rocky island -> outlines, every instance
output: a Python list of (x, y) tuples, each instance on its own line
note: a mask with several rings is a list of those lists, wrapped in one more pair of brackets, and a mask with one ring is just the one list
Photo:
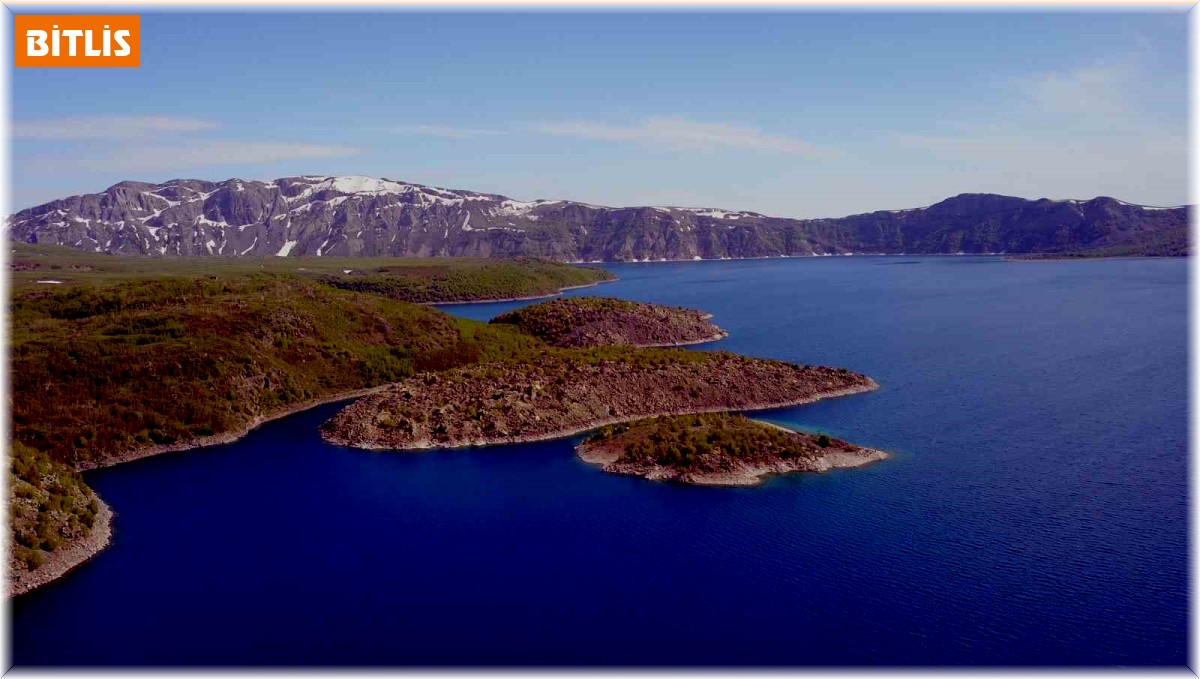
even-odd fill
[(577, 452), (584, 461), (601, 466), (607, 472), (640, 476), (652, 480), (665, 480), (700, 485), (737, 486), (758, 485), (766, 476), (799, 472), (823, 472), (833, 468), (861, 466), (887, 457), (886, 453), (852, 444), (829, 436), (801, 433), (734, 414), (711, 413), (651, 418), (604, 427), (577, 447)]
[(713, 342), (728, 335), (710, 321), (711, 315), (694, 309), (635, 302), (605, 297), (576, 297), (548, 301), (508, 312), (495, 317), (490, 323), (511, 325), (556, 347), (588, 347), (618, 345), (645, 347), (666, 347)]
[(502, 361), (409, 378), (353, 403), (321, 427), (321, 436), (330, 443), (368, 449), (402, 449), (447, 448), (536, 441), (560, 438), (608, 424), (661, 415), (763, 409), (803, 404), (825, 398), (868, 391), (878, 387), (871, 378), (844, 369), (801, 365), (718, 352), (610, 347), (585, 350), (550, 350), (520, 361)]

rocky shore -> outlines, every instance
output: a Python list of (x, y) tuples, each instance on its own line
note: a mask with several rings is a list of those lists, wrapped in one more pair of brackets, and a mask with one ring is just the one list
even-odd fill
[(416, 376), (353, 403), (321, 427), (321, 436), (331, 443), (359, 448), (408, 450), (492, 445), (561, 438), (609, 424), (662, 415), (764, 409), (797, 405), (827, 398), (872, 390), (878, 387), (871, 378), (844, 369), (799, 365), (720, 352), (693, 352), (681, 350), (610, 348), (584, 351), (551, 350), (538, 357), (519, 362), (504, 362)]
[(639, 476), (647, 479), (711, 486), (750, 486), (760, 484), (769, 476), (800, 472), (824, 472), (834, 468), (863, 466), (886, 458), (886, 453), (827, 436), (802, 433), (735, 415), (716, 414), (658, 417), (605, 427), (577, 447), (577, 453), (581, 459), (611, 473)]
[(151, 445), (137, 447), (96, 460), (83, 461), (76, 466), (79, 471), (108, 467), (169, 452), (174, 452), (230, 443), (239, 440), (263, 424), (295, 414), (325, 404), (357, 398), (376, 393), (386, 389), (388, 385), (379, 386), (343, 392), (320, 398), (308, 400), (304, 402), (258, 415), (234, 430), (208, 436), (201, 436), (170, 444)]
[(512, 325), (554, 346), (563, 347), (589, 347), (619, 345), (642, 347), (669, 347), (712, 342), (728, 336), (725, 332), (710, 321), (712, 315), (692, 309), (636, 302), (604, 297), (575, 297), (550, 301), (514, 310), (492, 319), (491, 323)]
[(82, 565), (110, 544), (112, 539), (112, 525), (113, 513), (110, 507), (97, 497), (95, 497), (99, 507), (93, 526), (85, 536), (61, 546), (52, 552), (45, 553), (44, 560), (37, 568), (30, 570), (10, 558), (9, 562), (8, 589), (8, 597), (17, 596), (62, 577), (72, 570)]

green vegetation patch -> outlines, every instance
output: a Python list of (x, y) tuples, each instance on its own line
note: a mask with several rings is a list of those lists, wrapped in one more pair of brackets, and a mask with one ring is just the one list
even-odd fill
[(54, 461), (46, 454), (18, 442), (11, 446), (9, 483), (11, 520), (10, 567), (34, 571), (43, 564), (48, 554), (90, 533), (96, 521), (100, 503), (77, 473), (65, 465)]
[(116, 459), (125, 452), (152, 445), (168, 445), (243, 428), (256, 417), (319, 398), (404, 379), (419, 371), (448, 369), (481, 361), (517, 357), (541, 345), (536, 339), (506, 329), (454, 318), (430, 308), (333, 289), (298, 274), (257, 274), (235, 279), (175, 278), (133, 281), (100, 287), (77, 287), (19, 292), (11, 303), (13, 430), (15, 439), (75, 468), (85, 468)]
[(829, 449), (850, 449), (852, 444), (823, 435), (815, 436), (788, 431), (758, 422), (740, 415), (725, 413), (700, 414), (651, 418), (603, 427), (585, 441), (585, 445), (616, 445), (623, 449), (619, 461), (626, 464), (664, 466), (699, 472), (717, 472), (727, 468), (727, 460), (755, 463), (772, 459), (816, 458)]
[(298, 274), (336, 288), (375, 294), (401, 301), (424, 303), (445, 303), (551, 295), (566, 287), (588, 285), (615, 278), (612, 274), (600, 268), (576, 266), (531, 258), (496, 259), (474, 258), (340, 258), (318, 257), (220, 257), (162, 258), (91, 253), (58, 246), (11, 242), (10, 277), (15, 291), (63, 286), (108, 286), (134, 281), (167, 278), (216, 278), (227, 281), (262, 274)]
[(321, 283), (342, 289), (377, 294), (397, 300), (420, 303), (444, 303), (543, 296), (553, 294), (564, 288), (588, 285), (614, 278), (603, 269), (576, 267), (529, 258), (481, 263), (471, 267), (425, 266), (387, 266), (371, 271), (357, 271), (319, 276)]

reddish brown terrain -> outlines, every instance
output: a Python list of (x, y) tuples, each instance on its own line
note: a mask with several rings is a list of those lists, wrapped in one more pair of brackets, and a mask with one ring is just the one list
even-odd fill
[(614, 345), (626, 345), (642, 347), (659, 347), (678, 346), (716, 341), (728, 335), (710, 321), (711, 315), (694, 309), (635, 302), (605, 297), (576, 297), (548, 301), (508, 312), (492, 319), (492, 323), (512, 325), (552, 345), (560, 347), (590, 347)]
[(608, 424), (659, 415), (761, 409), (801, 404), (824, 398), (867, 391), (878, 387), (871, 378), (844, 369), (799, 365), (720, 352), (705, 353), (680, 350), (609, 348), (583, 351), (550, 350), (537, 357), (470, 367), (437, 374), (417, 375), (357, 401), (322, 426), (321, 436), (332, 443), (369, 449), (414, 449), (487, 445), (559, 438)]

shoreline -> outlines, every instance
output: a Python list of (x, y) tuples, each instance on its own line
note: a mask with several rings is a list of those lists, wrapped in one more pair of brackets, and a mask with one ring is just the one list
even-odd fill
[[(95, 525), (87, 537), (80, 541), (50, 554), (43, 565), (34, 571), (26, 571), (22, 577), (14, 578), (10, 573), (6, 595), (10, 599), (55, 582), (86, 563), (112, 543), (113, 521), (115, 513), (94, 490), (93, 495), (100, 507)], [(388, 384), (338, 394), (309, 401), (256, 417), (245, 425), (236, 430), (176, 443), (151, 446), (122, 453), (101, 463), (92, 463), (79, 466), (75, 469), (81, 472), (110, 467), (170, 452), (176, 452), (231, 443), (241, 439), (264, 424), (330, 403), (358, 398), (383, 390)]]
[(15, 576), (10, 572), (5, 598), (12, 599), (58, 580), (89, 561), (112, 543), (112, 522), (114, 515), (111, 509), (94, 491), (93, 495), (99, 506), (95, 523), (87, 536), (81, 540), (47, 554), (44, 563), (35, 570), (22, 572), (20, 576)]
[(1094, 257), (1082, 256), (1007, 256), (1001, 261), (1008, 262), (1053, 262), (1076, 261), (1101, 261), (1124, 260), (1155, 260), (1186, 259), (1191, 255), (1128, 255), (1098, 256)]
[(685, 481), (674, 479), (662, 479), (674, 482), (710, 487), (749, 487), (762, 485), (773, 477), (804, 473), (825, 473), (833, 469), (845, 469), (862, 467), (887, 459), (890, 455), (876, 449), (863, 448), (857, 453), (836, 452), (828, 454), (818, 459), (819, 466), (815, 469), (779, 466), (746, 467), (738, 473), (711, 474), (699, 475)]
[(539, 295), (503, 298), (440, 302), (417, 302), (416, 304), (428, 306), (452, 306), (474, 304), (483, 304), (522, 301), (528, 301), (551, 298), (561, 296), (564, 291), (594, 287), (602, 284), (616, 282), (621, 280), (615, 276), (614, 278), (591, 283), (564, 287), (555, 292)]
[(608, 264), (667, 264), (732, 261), (773, 260), (784, 259), (816, 259), (846, 257), (1005, 257), (1008, 253), (989, 252), (985, 253), (864, 253), (853, 252), (849, 253), (818, 253), (787, 255), (768, 255), (735, 257), (664, 259), (600, 260), (554, 260), (567, 264), (603, 265)]
[(729, 333), (723, 330), (718, 330), (720, 331), (708, 337), (694, 340), (689, 340), (667, 343), (641, 344), (631, 345), (637, 348), (670, 348), (710, 343), (718, 341), (729, 337)]
[[(23, 577), (14, 579), (10, 574), (6, 596), (10, 599), (57, 581), (85, 563), (112, 543), (112, 522), (115, 515), (95, 490), (93, 495), (100, 507), (95, 525), (87, 537), (80, 541), (50, 554), (43, 565), (36, 570), (25, 572)], [(80, 472), (110, 467), (171, 452), (176, 452), (236, 442), (264, 424), (330, 403), (362, 397), (383, 390), (387, 384), (338, 394), (298, 404), (264, 415), (260, 415), (236, 430), (176, 443), (151, 446), (122, 453), (101, 463), (91, 462), (75, 468)]]
[(261, 425), (320, 406), (340, 401), (359, 398), (379, 392), (387, 388), (391, 383), (345, 392), (304, 402), (267, 414), (259, 415), (238, 429), (170, 444), (160, 444), (136, 449), (119, 454), (102, 462), (87, 462), (75, 468), (81, 472), (110, 467), (162, 454), (232, 443), (243, 438)]
[(435, 446), (429, 439), (417, 441), (412, 445), (401, 448), (396, 448), (380, 445), (351, 443), (343, 438), (331, 435), (323, 428), (319, 429), (319, 436), (325, 442), (342, 447), (364, 450), (407, 452), (420, 451), (469, 449), (502, 445), (521, 444), (564, 439), (605, 426), (642, 419), (656, 417), (723, 412), (749, 412), (799, 406), (827, 399), (869, 392), (878, 389), (878, 384), (868, 377), (869, 382), (865, 385), (848, 387), (796, 400), (731, 408), (727, 406), (720, 406), (664, 411), (646, 414), (628, 415), (595, 420), (581, 427), (538, 435), (513, 437), (502, 439), (477, 439)]

